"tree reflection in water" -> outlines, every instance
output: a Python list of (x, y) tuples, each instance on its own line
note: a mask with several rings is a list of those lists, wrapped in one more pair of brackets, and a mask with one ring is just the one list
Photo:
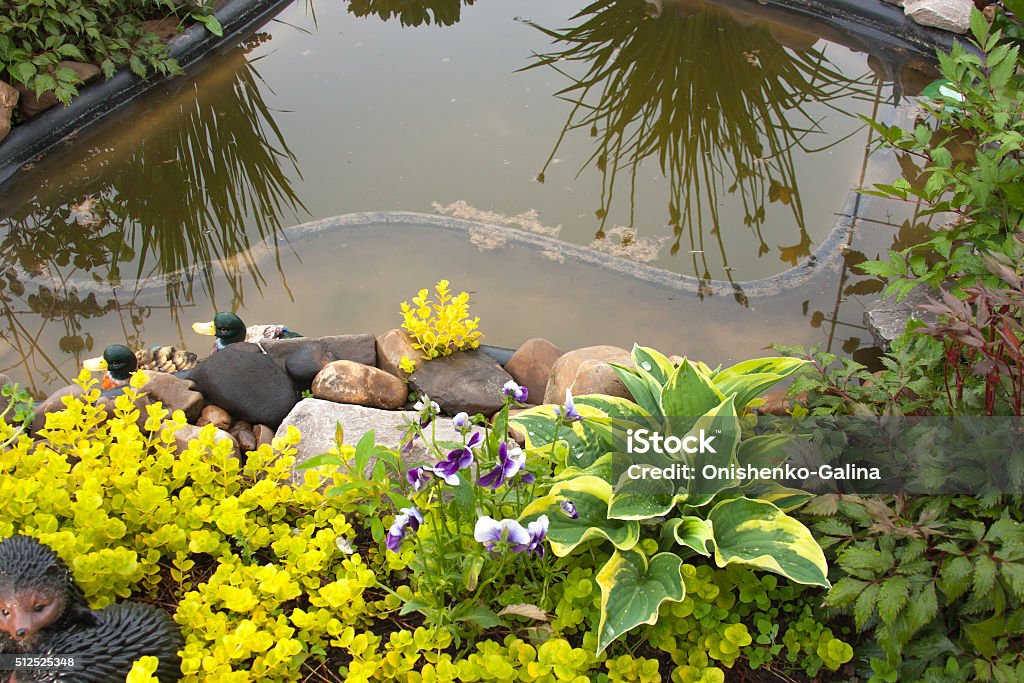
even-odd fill
[(759, 257), (771, 251), (762, 234), (766, 202), (778, 202), (789, 207), (798, 236), (796, 244), (779, 247), (779, 259), (793, 265), (810, 253), (811, 239), (806, 230), (793, 159), (794, 150), (813, 151), (805, 141), (821, 129), (805, 106), (817, 102), (846, 115), (832, 102), (849, 96), (876, 98), (869, 79), (845, 77), (818, 48), (791, 50), (778, 43), (764, 24), (742, 25), (720, 8), (694, 0), (677, 1), (657, 16), (649, 16), (652, 5), (636, 0), (597, 0), (578, 13), (571, 28), (556, 31), (528, 22), (552, 38), (556, 50), (538, 55), (525, 69), (549, 66), (573, 82), (555, 94), (574, 106), (548, 160), (537, 178), (541, 183), (563, 140), (572, 131), (585, 130), (595, 141), (595, 150), (583, 167), (593, 164), (603, 176), (597, 237), (604, 238), (607, 218), (620, 184), (628, 182), (630, 225), (634, 217), (638, 172), (642, 162), (654, 157), (669, 184), (668, 224), (673, 234), (671, 255), (678, 254), (685, 234), (696, 277), (712, 278), (707, 249), (718, 249), (724, 271), (729, 274), (727, 244), (739, 235), (722, 236), (719, 206), (722, 193), (738, 193), (744, 210), (744, 223), (758, 243)]
[[(288, 172), (299, 175), (297, 164), (257, 87), (258, 73), (247, 57), (253, 39), (247, 47), (229, 52), (173, 92), (150, 95), (178, 103), (160, 110), (159, 120), (120, 123), (118, 135), (138, 138), (132, 152), (125, 159), (105, 160), (103, 143), (86, 151), (91, 157), (80, 172), (46, 174), (63, 186), (57, 196), (71, 198), (58, 205), (45, 205), (35, 198), (16, 204), (35, 188), (17, 187), (0, 223), (0, 257), (5, 266), (0, 282), (0, 337), (14, 350), (0, 371), (16, 367), (35, 392), (76, 375), (81, 353), (94, 352), (92, 336), (83, 330), (87, 320), (107, 316), (112, 326), (120, 325), (129, 344), (144, 343), (143, 324), (156, 307), (143, 303), (143, 281), (161, 282), (167, 299), (156, 306), (182, 330), (178, 313), (192, 302), (196, 282), (212, 301), (216, 277), (228, 283), (234, 304), (241, 304), (244, 284), (262, 290), (267, 280), (247, 251), (251, 246), (280, 232), (283, 218), (292, 223), (305, 208), (293, 189)], [(84, 279), (102, 285), (89, 291), (71, 284)], [(42, 341), (59, 338), (56, 350)], [(64, 171), (69, 164), (66, 159), (53, 169)], [(54, 358), (57, 350), (74, 358)], [(287, 286), (278, 260), (281, 285)], [(220, 268), (201, 267), (216, 262)]]
[(461, 10), (463, 5), (471, 6), (475, 0), (350, 0), (348, 10), (356, 17), (375, 15), (385, 22), (397, 16), (402, 26), (419, 26), (423, 25), (452, 26), (461, 19)]

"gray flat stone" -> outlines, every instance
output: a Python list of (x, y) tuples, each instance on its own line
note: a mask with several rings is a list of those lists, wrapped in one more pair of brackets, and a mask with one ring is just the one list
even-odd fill
[(932, 322), (938, 317), (919, 308), (934, 296), (927, 287), (916, 287), (898, 303), (894, 297), (881, 300), (869, 307), (864, 314), (864, 321), (877, 345), (884, 350), (888, 350), (892, 341), (906, 331), (908, 321), (912, 318), (926, 322)]
[(301, 338), (261, 341), (261, 346), (282, 368), (288, 356), (305, 344), (312, 342), (321, 345), (328, 361), (341, 360), (348, 360), (371, 366), (376, 366), (376, 337), (371, 334), (351, 334), (309, 338)]
[[(405, 419), (411, 420), (416, 419), (416, 411), (391, 411), (350, 404), (341, 404), (313, 398), (305, 398), (295, 406), (278, 428), (276, 436), (283, 437), (289, 426), (295, 426), (302, 433), (302, 439), (297, 448), (296, 466), (312, 457), (329, 451), (334, 445), (335, 425), (341, 423), (344, 434), (342, 443), (354, 446), (368, 431), (375, 430), (375, 444), (397, 449), (405, 428)], [(422, 441), (417, 438), (411, 451), (402, 457), (407, 468), (426, 461), (435, 462), (436, 456), (429, 454)], [(459, 442), (463, 439), (448, 418), (438, 417), (435, 423), (435, 439)], [(303, 480), (305, 469), (293, 473), (292, 482), (297, 485)], [(430, 434), (429, 426), (425, 431)]]

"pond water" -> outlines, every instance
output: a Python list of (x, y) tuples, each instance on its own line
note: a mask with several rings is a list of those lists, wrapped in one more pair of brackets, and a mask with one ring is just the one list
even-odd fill
[[(853, 276), (846, 267), (768, 296), (709, 296), (631, 275), (628, 263), (641, 263), (683, 276), (739, 283), (773, 277), (800, 263), (824, 242), (868, 168), (881, 179), (897, 165), (878, 155), (868, 163), (869, 133), (857, 115), (891, 118), (892, 87), (870, 69), (865, 55), (783, 24), (693, 1), (668, 5), (660, 15), (641, 0), (475, 2), (354, 0), (294, 3), (250, 40), (207, 61), (197, 73), (162, 86), (37, 162), (3, 187), (0, 197), (0, 249), (7, 269), (0, 281), (0, 369), (39, 393), (68, 382), (82, 360), (111, 343), (174, 344), (205, 351), (209, 341), (192, 334), (188, 324), (233, 308), (248, 322), (282, 322), (308, 335), (384, 331), (399, 324), (398, 303), (443, 277), (470, 293), (488, 343), (513, 347), (531, 336), (545, 336), (566, 348), (602, 343), (630, 346), (635, 341), (716, 363), (760, 353), (772, 342), (828, 345), (849, 352), (865, 344), (861, 298), (877, 291), (878, 283)], [(498, 224), (560, 240), (562, 254), (476, 241), (424, 221), (393, 225), (379, 220), (300, 237), (284, 228), (316, 218), (369, 211), (421, 212)], [(856, 205), (858, 226), (847, 265), (907, 237), (918, 222), (879, 205)], [(612, 271), (563, 257), (590, 248), (626, 260)]]

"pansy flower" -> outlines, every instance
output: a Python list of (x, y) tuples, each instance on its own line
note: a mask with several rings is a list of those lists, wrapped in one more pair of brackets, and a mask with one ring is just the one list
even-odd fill
[(411, 527), (412, 531), (415, 532), (423, 522), (423, 516), (417, 508), (414, 506), (401, 509), (395, 519), (386, 536), (386, 545), (388, 549), (397, 553), (401, 546), (405, 536), (407, 528)]
[(560, 508), (569, 518), (574, 520), (579, 518), (579, 514), (575, 505), (571, 500), (563, 499), (560, 503)]
[[(515, 447), (510, 450), (506, 442), (502, 442), (499, 446), (498, 462), (495, 468), (478, 479), (478, 486), (496, 489), (512, 478), (525, 467), (525, 455), (521, 448)], [(525, 483), (532, 483), (535, 479), (534, 475), (525, 471), (520, 479)]]
[(435, 466), (427, 469), (443, 479), (450, 485), (457, 486), (460, 482), (457, 472), (470, 466), (473, 461), (473, 454), (471, 449), (478, 445), (482, 439), (481, 432), (477, 431), (470, 438), (465, 446), (450, 451), (446, 459), (440, 462)]
[(570, 389), (566, 389), (566, 398), (564, 406), (554, 406), (555, 415), (564, 422), (571, 422), (581, 420), (582, 416), (578, 412), (574, 403), (572, 394)]
[(527, 387), (519, 385), (515, 380), (510, 380), (503, 385), (502, 392), (506, 397), (511, 397), (519, 403), (525, 403), (529, 394)]
[(420, 413), (420, 419), (419, 424), (422, 429), (431, 423), (434, 417), (438, 415), (440, 411), (438, 404), (430, 399), (428, 395), (424, 394), (414, 405), (414, 409)]

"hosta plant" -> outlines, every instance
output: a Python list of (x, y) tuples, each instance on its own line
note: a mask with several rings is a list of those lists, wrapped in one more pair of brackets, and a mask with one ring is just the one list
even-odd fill
[[(775, 572), (802, 584), (829, 586), (824, 555), (808, 529), (785, 511), (807, 500), (801, 493), (782, 490), (756, 498), (748, 497), (737, 479), (694, 480), (671, 490), (633, 489), (630, 478), (616, 476), (636, 464), (623, 446), (622, 431), (647, 427), (672, 432), (684, 442), (714, 433), (715, 448), (703, 453), (668, 455), (663, 461), (676, 466), (729, 468), (762, 459), (780, 449), (786, 438), (780, 435), (746, 435), (743, 428), (760, 394), (801, 368), (805, 361), (786, 358), (757, 359), (719, 370), (685, 360), (676, 365), (652, 349), (636, 346), (632, 353), (634, 368), (616, 368), (637, 401), (601, 395), (568, 397), (564, 406), (544, 405), (512, 417), (512, 426), (525, 436), (528, 449), (554, 446), (556, 482), (546, 494), (526, 507), (519, 521), (527, 524), (545, 515), (549, 521), (547, 538), (555, 555), (565, 556), (598, 542), (611, 553), (596, 576), (602, 595), (597, 651), (639, 625), (656, 623), (662, 603), (683, 601), (685, 589), (681, 568), (685, 559), (699, 555), (712, 559), (719, 568), (736, 562)], [(654, 541), (655, 553), (643, 552), (643, 541)]]

